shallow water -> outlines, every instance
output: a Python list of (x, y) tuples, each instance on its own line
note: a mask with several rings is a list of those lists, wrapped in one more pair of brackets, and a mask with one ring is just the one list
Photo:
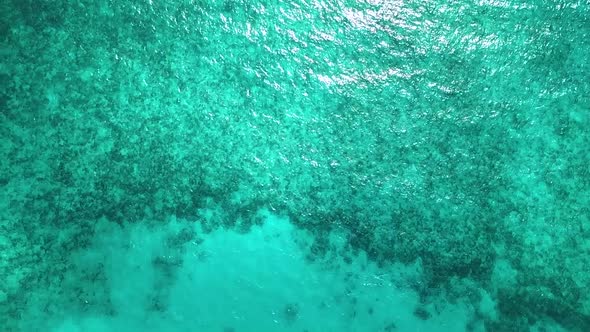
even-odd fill
[(586, 1), (339, 1), (81, 1), (13, 0), (0, 3), (0, 233), (0, 331), (465, 331), (590, 331), (590, 170), (590, 3)]

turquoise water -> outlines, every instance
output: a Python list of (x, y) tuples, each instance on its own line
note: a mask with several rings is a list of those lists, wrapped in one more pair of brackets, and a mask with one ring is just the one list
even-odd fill
[(0, 331), (100, 332), (105, 331), (216, 331), (225, 332), (308, 331), (590, 331), (590, 1), (329, 1), (95, 0), (91, 1), (5, 0), (0, 5)]

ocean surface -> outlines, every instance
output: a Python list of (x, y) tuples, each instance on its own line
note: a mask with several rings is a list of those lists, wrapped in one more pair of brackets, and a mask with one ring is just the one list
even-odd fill
[(590, 1), (544, 0), (355, 0), (133, 0), (5, 0), (0, 3), (0, 332), (271, 332), (377, 332), (590, 331)]

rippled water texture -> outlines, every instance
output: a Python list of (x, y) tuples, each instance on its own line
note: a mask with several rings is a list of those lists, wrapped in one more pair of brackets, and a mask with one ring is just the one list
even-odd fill
[(5, 0), (0, 5), (0, 331), (234, 331), (590, 331), (590, 1), (307, 1), (97, 0), (89, 1)]

